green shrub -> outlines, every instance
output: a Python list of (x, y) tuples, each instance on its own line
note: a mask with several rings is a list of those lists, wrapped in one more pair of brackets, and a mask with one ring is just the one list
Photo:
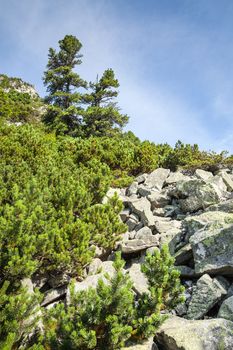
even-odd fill
[(131, 342), (135, 343), (154, 335), (157, 329), (168, 315), (161, 314), (162, 309), (168, 311), (179, 303), (183, 301), (183, 288), (180, 284), (178, 271), (174, 270), (173, 264), (174, 260), (170, 256), (167, 248), (163, 247), (161, 252), (157, 251), (152, 255), (147, 255), (145, 263), (142, 267), (142, 270), (148, 278), (148, 293), (144, 293), (140, 296), (136, 297), (133, 289), (133, 285), (128, 274), (123, 272), (124, 263), (117, 253), (114, 265), (116, 271), (113, 277), (106, 276), (108, 283), (104, 283), (100, 278), (96, 289), (90, 288), (86, 291), (75, 293), (73, 284), (71, 287), (71, 304), (66, 308), (63, 303), (50, 310), (46, 317), (46, 332), (45, 347), (51, 349), (77, 349), (114, 350), (119, 349), (127, 343)]

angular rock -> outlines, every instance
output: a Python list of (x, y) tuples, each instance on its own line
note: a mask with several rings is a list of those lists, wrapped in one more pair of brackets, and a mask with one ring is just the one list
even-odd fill
[(137, 215), (133, 213), (131, 214), (130, 215), (127, 221), (126, 222), (127, 227), (128, 225), (128, 230), (131, 231), (133, 231), (138, 223), (139, 223), (139, 219)]
[(141, 184), (145, 182), (148, 176), (148, 174), (144, 174), (137, 176), (135, 180), (138, 184)]
[(216, 227), (223, 228), (227, 226), (227, 225), (231, 223), (233, 224), (233, 213), (227, 213), (219, 211), (208, 211), (194, 216), (190, 216), (184, 219), (183, 224), (183, 226), (186, 232), (186, 240), (188, 240), (194, 233), (203, 228), (208, 229), (212, 227)]
[(233, 199), (228, 199), (230, 200), (227, 200), (218, 204), (213, 205), (207, 208), (208, 211), (222, 211), (228, 213), (233, 213)]
[(88, 268), (88, 275), (93, 275), (98, 273), (101, 268), (103, 263), (102, 262), (99, 258), (94, 258), (90, 264)]
[(218, 174), (219, 175), (222, 177), (223, 181), (224, 182), (226, 186), (228, 191), (232, 192), (233, 190), (233, 181), (230, 176), (225, 170), (221, 170)]
[(121, 250), (123, 254), (129, 254), (139, 252), (153, 246), (158, 246), (159, 244), (159, 235), (152, 235), (154, 236), (146, 237), (143, 239), (134, 239), (127, 241), (122, 242), (120, 245), (120, 250)]
[(153, 337), (152, 337), (147, 340), (141, 343), (140, 343), (129, 345), (121, 349), (122, 350), (158, 350), (158, 348), (154, 342), (153, 341)]
[(47, 305), (52, 303), (56, 301), (64, 298), (67, 292), (67, 287), (59, 287), (61, 288), (52, 289), (47, 292), (44, 294), (44, 298), (41, 304), (41, 306), (47, 306)]
[(185, 181), (189, 180), (189, 177), (184, 175), (180, 172), (173, 172), (175, 173), (170, 173), (169, 177), (165, 181), (167, 185), (177, 183), (175, 182), (181, 181)]
[(192, 261), (193, 255), (192, 248), (190, 244), (184, 245), (181, 249), (176, 252), (174, 256), (176, 265), (180, 265), (189, 262), (191, 259)]
[(179, 317), (173, 316), (166, 321), (159, 329), (155, 338), (157, 344), (161, 345), (162, 349), (171, 350), (233, 350), (233, 322), (222, 319), (200, 320), (186, 320)]
[(233, 296), (232, 296), (223, 301), (223, 302), (219, 310), (218, 314), (218, 318), (223, 318), (227, 320), (233, 321)]
[(171, 194), (176, 195), (179, 199), (180, 206), (183, 212), (194, 212), (200, 209), (204, 209), (211, 205), (219, 202), (219, 196), (216, 190), (213, 185), (209, 183), (206, 183), (202, 180), (195, 179), (184, 182), (185, 181), (178, 182), (175, 189)]
[(148, 227), (144, 227), (142, 228), (136, 232), (135, 237), (137, 239), (146, 239), (144, 238), (148, 237), (152, 236), (152, 232), (150, 228)]
[(133, 263), (132, 265), (127, 271), (133, 283), (133, 288), (135, 292), (139, 295), (140, 295), (143, 293), (148, 293), (148, 282), (146, 276), (141, 271), (141, 264), (137, 263)]
[(138, 194), (142, 197), (146, 197), (150, 195), (152, 195), (150, 194), (154, 191), (152, 189), (147, 186), (146, 186), (142, 184), (143, 185), (139, 185), (138, 188)]
[(188, 308), (187, 315), (187, 319), (200, 319), (207, 314), (210, 309), (220, 300), (227, 294), (227, 286), (222, 279), (218, 278), (211, 278), (208, 274), (204, 274), (197, 282), (197, 284), (193, 292), (192, 297)]
[(183, 265), (178, 265), (180, 266), (175, 266), (175, 269), (179, 271), (180, 273), (180, 277), (185, 278), (194, 278), (198, 276), (195, 273), (194, 269), (191, 268), (187, 266)]
[(135, 180), (128, 188), (126, 191), (127, 196), (129, 196), (137, 194), (138, 188), (138, 184)]
[(156, 190), (161, 190), (170, 172), (170, 170), (168, 169), (158, 168), (150, 174), (148, 176), (145, 182), (145, 183), (148, 187), (158, 189)]
[(125, 191), (123, 189), (117, 188), (110, 188), (106, 194), (102, 201), (103, 204), (106, 204), (110, 198), (112, 198), (116, 193), (119, 197), (120, 198), (125, 195)]
[(191, 244), (194, 258), (195, 268), (195, 273), (224, 274), (233, 275), (233, 225), (228, 225), (223, 228), (214, 227), (214, 226), (206, 230), (204, 229), (197, 231), (190, 239)]
[(154, 219), (153, 214), (151, 210), (151, 205), (147, 198), (143, 198), (145, 197), (138, 199), (128, 203), (133, 213), (137, 214), (144, 225), (145, 226), (153, 227), (154, 225)]
[(170, 200), (170, 198), (165, 194), (163, 194), (158, 191), (154, 191), (149, 195), (148, 196), (148, 200), (150, 201), (151, 205), (151, 209), (154, 210), (155, 208), (159, 208), (164, 207), (169, 204)]
[(214, 188), (220, 200), (221, 199), (225, 196), (227, 190), (227, 186), (225, 184), (221, 176), (217, 175), (210, 179), (208, 183)]
[(210, 180), (213, 176), (214, 175), (210, 172), (200, 169), (196, 169), (195, 174), (197, 178), (202, 180), (206, 182), (206, 181)]
[(130, 212), (129, 208), (125, 208), (120, 214), (120, 216), (121, 220), (125, 223), (129, 217), (130, 216)]

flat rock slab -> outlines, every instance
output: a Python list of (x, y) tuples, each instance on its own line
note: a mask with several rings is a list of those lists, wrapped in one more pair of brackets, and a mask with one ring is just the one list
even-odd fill
[(123, 254), (129, 254), (141, 251), (146, 249), (150, 247), (157, 246), (159, 245), (159, 239), (160, 235), (154, 235), (146, 237), (145, 237), (142, 239), (134, 239), (122, 242), (121, 243), (119, 247)]
[(222, 319), (200, 320), (186, 320), (179, 317), (171, 317), (161, 326), (156, 335), (155, 339), (157, 344), (167, 350), (233, 350), (233, 322)]
[(147, 198), (143, 197), (142, 198), (133, 200), (128, 202), (128, 204), (131, 209), (133, 213), (137, 214), (144, 225), (145, 226), (153, 227), (154, 225), (154, 219), (153, 214), (151, 210), (151, 204)]
[(211, 278), (208, 274), (204, 274), (197, 282), (197, 285), (193, 291), (191, 300), (188, 308), (187, 315), (187, 319), (200, 319), (207, 314), (210, 309), (220, 300), (221, 300), (223, 296), (227, 295), (227, 290), (229, 285), (225, 284), (223, 279), (217, 278)]

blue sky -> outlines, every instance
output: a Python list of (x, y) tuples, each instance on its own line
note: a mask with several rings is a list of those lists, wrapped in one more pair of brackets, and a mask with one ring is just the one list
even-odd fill
[(57, 42), (67, 34), (76, 35), (83, 44), (83, 63), (78, 69), (79, 74), (88, 81), (93, 80), (107, 68), (113, 68), (120, 83), (119, 105), (124, 113), (130, 116), (129, 128), (142, 139), (148, 139), (155, 142), (167, 142), (173, 145), (178, 139), (190, 143), (198, 143), (202, 149), (220, 151), (224, 149), (233, 151), (233, 0), (227, 0), (65, 0), (0, 0), (0, 72), (12, 76), (18, 76), (33, 84), (42, 96), (46, 93), (41, 79), (47, 62), (48, 47), (57, 47)]

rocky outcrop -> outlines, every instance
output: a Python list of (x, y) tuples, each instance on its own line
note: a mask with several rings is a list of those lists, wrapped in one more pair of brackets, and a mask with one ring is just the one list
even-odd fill
[(162, 349), (171, 350), (232, 350), (233, 346), (233, 322), (222, 319), (202, 320), (193, 321), (187, 320), (177, 317), (172, 317), (166, 321), (159, 330), (156, 336), (157, 343), (162, 346)]

